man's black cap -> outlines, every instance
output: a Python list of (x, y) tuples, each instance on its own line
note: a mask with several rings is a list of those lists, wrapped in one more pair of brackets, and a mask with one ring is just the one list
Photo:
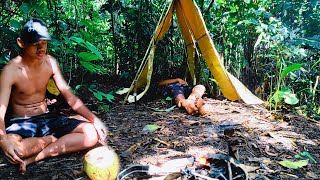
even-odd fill
[(28, 43), (34, 43), (40, 40), (51, 40), (51, 38), (48, 32), (47, 26), (46, 25), (41, 19), (35, 18), (30, 18), (25, 24), (21, 31), (20, 36), (23, 42)]

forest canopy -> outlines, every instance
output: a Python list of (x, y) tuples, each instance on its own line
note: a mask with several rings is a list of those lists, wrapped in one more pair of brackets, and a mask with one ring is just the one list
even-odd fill
[[(299, 114), (320, 120), (320, 92), (319, 88), (320, 64), (320, 4), (318, 0), (298, 0), (292, 1), (274, 0), (195, 0), (202, 14), (211, 37), (227, 70), (239, 79), (254, 93), (266, 102), (267, 107), (272, 110), (283, 109), (289, 109)], [(57, 58), (68, 82), (77, 93), (81, 95), (80, 87), (92, 92), (101, 103), (99, 108), (104, 108), (114, 100), (112, 93), (104, 93), (94, 84), (94, 80), (84, 79), (89, 73), (93, 78), (114, 77), (121, 81), (121, 86), (129, 86), (140, 64), (161, 15), (169, 4), (169, 0), (84, 0), (80, 1), (72, 0), (55, 1), (51, 0), (40, 1), (32, 0), (8, 0), (1, 1), (0, 32), (0, 61), (1, 67), (11, 59), (19, 54), (20, 50), (16, 43), (19, 31), (26, 20), (31, 17), (37, 17), (42, 19), (47, 23), (52, 39), (49, 45), (49, 53)], [(186, 66), (186, 58), (185, 45), (175, 21), (173, 21), (171, 28), (163, 40), (158, 44), (155, 56), (154, 75), (156, 79), (163, 76), (179, 76), (185, 72)], [(197, 74), (199, 81), (209, 87), (207, 95), (216, 96), (220, 93), (213, 77), (203, 61), (199, 61)], [(202, 60), (201, 53), (198, 58)]]

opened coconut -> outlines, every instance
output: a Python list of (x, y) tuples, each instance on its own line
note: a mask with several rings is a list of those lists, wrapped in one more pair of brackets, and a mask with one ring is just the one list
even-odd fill
[(83, 165), (84, 165), (84, 170), (90, 179), (95, 180), (114, 180), (116, 179), (119, 172), (120, 167), (118, 155), (109, 147), (105, 146), (101, 146), (93, 149), (89, 151), (85, 154)]

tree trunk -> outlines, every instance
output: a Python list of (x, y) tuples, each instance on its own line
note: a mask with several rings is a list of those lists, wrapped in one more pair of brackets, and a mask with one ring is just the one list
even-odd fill
[(245, 69), (244, 74), (244, 82), (248, 87), (252, 92), (255, 88), (256, 80), (254, 69), (256, 69), (253, 62), (254, 46), (253, 37), (255, 37), (253, 33), (249, 32), (247, 32), (247, 36), (244, 41), (243, 43), (244, 49), (244, 56), (247, 61), (248, 64)]
[(116, 41), (117, 39), (116, 34), (115, 30), (116, 32), (116, 24), (114, 16), (113, 2), (114, 4), (113, 0), (110, 0), (111, 8), (111, 26), (113, 37), (114, 54), (113, 58), (114, 64), (114, 75), (118, 75), (119, 61), (117, 58), (117, 45)]
[(140, 0), (139, 4), (139, 8), (138, 21), (136, 24), (137, 39), (138, 45), (138, 51), (137, 49), (138, 55), (138, 59), (141, 59), (143, 56), (141, 49), (141, 43), (142, 39), (141, 36), (141, 23), (142, 25), (141, 20), (142, 4), (142, 0)]

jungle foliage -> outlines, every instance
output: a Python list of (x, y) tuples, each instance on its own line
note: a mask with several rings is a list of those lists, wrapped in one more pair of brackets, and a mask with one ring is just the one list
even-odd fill
[[(319, 88), (320, 64), (320, 8), (319, 0), (296, 0), (292, 1), (274, 0), (195, 0), (205, 20), (207, 27), (228, 71), (236, 76), (253, 92), (267, 102), (266, 104), (271, 110), (288, 109), (315, 119), (320, 119), (320, 92)], [(113, 99), (112, 94), (101, 92), (97, 87), (94, 80), (85, 80), (85, 74), (94, 74), (94, 77), (115, 76), (130, 84), (139, 66), (161, 14), (166, 10), (169, 0), (63, 0), (59, 1), (47, 0), (40, 1), (32, 0), (8, 0), (1, 1), (0, 32), (0, 63), (5, 64), (12, 58), (19, 54), (20, 50), (16, 44), (16, 40), (20, 28), (28, 17), (39, 17), (46, 22), (53, 39), (50, 43), (50, 53), (58, 59), (66, 78), (75, 90), (85, 87), (100, 101), (107, 100), (100, 107), (106, 107)], [(167, 76), (182, 76), (176, 72), (185, 72), (186, 66), (185, 61), (186, 57), (185, 48), (177, 25), (174, 21), (168, 34), (157, 46), (154, 69), (156, 78)], [(209, 87), (208, 94), (220, 94), (207, 67), (200, 61), (198, 68), (200, 81)], [(201, 61), (201, 53), (198, 57)]]

